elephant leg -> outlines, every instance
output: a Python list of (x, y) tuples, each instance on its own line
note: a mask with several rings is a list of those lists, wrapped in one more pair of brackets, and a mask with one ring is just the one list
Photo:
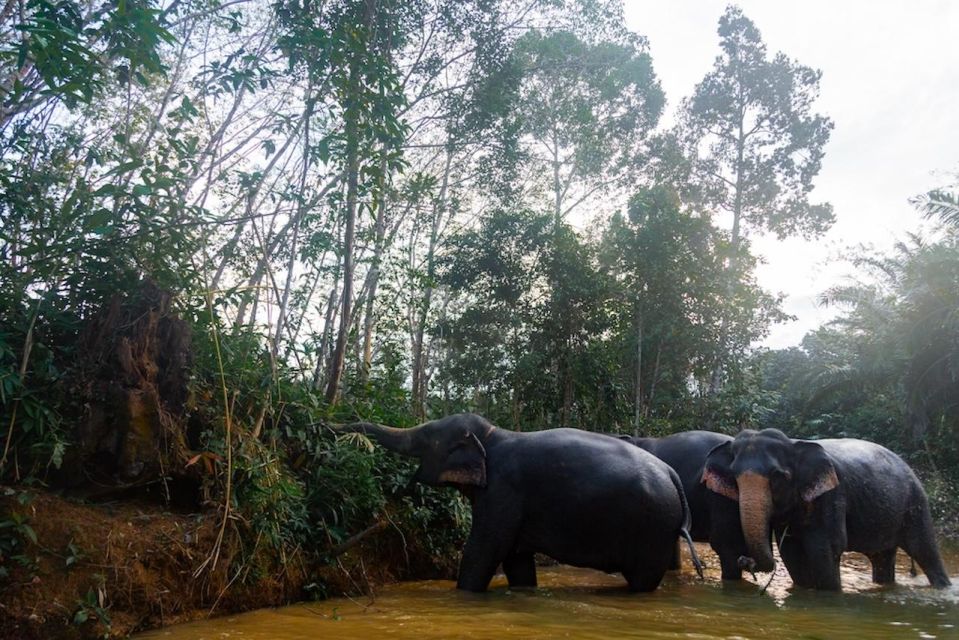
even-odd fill
[(922, 569), (932, 585), (937, 588), (943, 588), (951, 585), (951, 581), (946, 571), (939, 553), (931, 517), (927, 504), (924, 503), (920, 512), (907, 523), (907, 527), (901, 540), (900, 545), (906, 552)]
[(779, 538), (778, 545), (780, 555), (793, 582), (796, 586), (804, 588), (813, 588), (815, 585), (811, 570), (812, 569), (801, 540), (796, 536), (787, 535)]
[(635, 592), (647, 592), (655, 590), (662, 580), (679, 550), (673, 532), (661, 532), (665, 535), (656, 535), (643, 540), (639, 552), (629, 565), (623, 569), (622, 573), (628, 584), (629, 590)]
[(473, 523), (463, 551), (456, 588), (480, 593), (486, 590), (499, 565), (505, 561), (513, 550), (518, 535), (521, 512), (515, 504), (504, 501), (497, 505), (492, 505), (488, 500), (473, 504)]
[(484, 538), (474, 534), (475, 530), (471, 533), (464, 547), (463, 554), (460, 564), (457, 585), (458, 589), (475, 592), (485, 592), (500, 563), (507, 559), (508, 547), (488, 538)]
[(883, 551), (868, 555), (872, 568), (872, 579), (874, 583), (881, 584), (895, 584), (895, 570), (896, 548), (892, 549)]
[(737, 503), (720, 496), (710, 495), (710, 532), (709, 541), (712, 548), (719, 556), (723, 580), (742, 580), (742, 571), (739, 566), (739, 557), (748, 554), (744, 536), (742, 531)]
[(513, 551), (503, 561), (503, 569), (508, 581), (510, 588), (533, 588), (537, 587), (537, 579), (534, 555), (532, 552), (526, 553)]
[(737, 554), (733, 552), (724, 552), (717, 550), (720, 559), (721, 571), (721, 578), (725, 581), (738, 581), (742, 580), (742, 569), (740, 568), (738, 559), (741, 554)]
[(842, 551), (845, 545), (840, 545), (830, 538), (828, 531), (816, 531), (804, 536), (802, 543), (809, 569), (810, 586), (815, 589), (841, 591), (840, 562)]
[(673, 571), (677, 571), (681, 569), (681, 542), (678, 538), (673, 548), (672, 557), (668, 569)]
[(666, 572), (665, 568), (640, 567), (636, 569), (624, 571), (623, 575), (627, 582), (629, 590), (633, 592), (650, 592), (655, 590), (661, 582)]

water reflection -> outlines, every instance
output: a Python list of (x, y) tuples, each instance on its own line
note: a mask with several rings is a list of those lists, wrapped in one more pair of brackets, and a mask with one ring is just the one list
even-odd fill
[[(908, 560), (902, 556), (897, 573), (898, 586), (882, 587), (872, 584), (867, 561), (850, 554), (843, 563), (844, 593), (828, 593), (794, 589), (783, 569), (763, 594), (756, 583), (724, 584), (719, 580), (717, 559), (701, 546), (702, 554), (710, 559), (706, 581), (699, 582), (689, 568), (678, 574), (669, 574), (659, 590), (650, 594), (627, 593), (621, 577), (568, 567), (540, 568), (540, 589), (529, 591), (509, 591), (503, 578), (498, 576), (488, 594), (474, 595), (456, 591), (452, 582), (428, 581), (394, 585), (381, 589), (374, 601), (339, 599), (256, 612), (173, 627), (141, 635), (141, 640), (160, 638), (171, 640), (237, 638), (248, 640), (289, 640), (311, 638), (413, 638), (420, 640), (447, 638), (596, 638), (621, 637), (715, 639), (790, 638), (959, 638), (959, 585), (943, 591), (930, 589), (924, 576), (910, 577)], [(950, 575), (959, 575), (959, 555), (952, 551), (945, 556)], [(759, 576), (759, 582), (765, 584), (769, 576)]]

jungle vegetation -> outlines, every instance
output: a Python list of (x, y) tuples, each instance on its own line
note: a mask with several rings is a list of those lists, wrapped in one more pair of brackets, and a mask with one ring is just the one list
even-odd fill
[[(857, 254), (860, 279), (824, 289), (822, 302), (842, 309), (837, 320), (807, 335), (800, 346), (775, 352), (754, 347), (784, 315), (779, 294), (758, 286), (750, 238), (758, 234), (815, 238), (830, 228), (834, 213), (812, 193), (833, 125), (816, 107), (820, 73), (767, 48), (756, 26), (734, 6), (722, 15), (715, 64), (689, 97), (672, 96), (672, 119), (645, 38), (626, 29), (616, 0), (91, 0), (9, 0), (0, 7), (0, 473), (6, 485), (87, 486), (94, 495), (139, 488), (170, 502), (185, 483), (187, 506), (243, 516), (221, 536), (266, 534), (266, 543), (286, 554), (324, 554), (389, 511), (440, 556), (461, 538), (469, 512), (455, 494), (406, 488), (412, 468), (378, 451), (334, 439), (321, 423), (361, 419), (400, 426), (467, 409), (511, 429), (575, 428), (645, 434), (774, 426), (801, 437), (848, 435), (875, 440), (901, 453), (945, 496), (955, 496), (959, 467), (959, 184), (914, 200), (936, 229), (903, 239), (892, 254)], [(119, 406), (102, 400), (123, 389)], [(116, 383), (112, 369), (136, 378)]]

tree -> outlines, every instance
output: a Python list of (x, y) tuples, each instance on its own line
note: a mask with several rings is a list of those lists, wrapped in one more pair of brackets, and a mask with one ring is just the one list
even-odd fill
[(952, 467), (959, 459), (956, 436), (959, 420), (954, 398), (959, 392), (959, 349), (955, 346), (959, 328), (959, 247), (953, 233), (933, 242), (914, 235), (887, 254), (861, 253), (852, 259), (861, 274), (853, 281), (832, 287), (822, 294), (822, 303), (838, 306), (842, 314), (830, 324), (806, 335), (799, 349), (761, 354), (762, 388), (779, 397), (771, 408), (767, 424), (786, 423), (797, 433), (809, 436), (854, 436), (874, 440), (935, 466)]
[[(776, 318), (776, 301), (756, 286), (747, 276), (738, 284), (731, 298), (724, 295), (723, 271), (729, 243), (724, 235), (707, 216), (682, 205), (674, 189), (659, 185), (637, 191), (630, 199), (625, 216), (615, 213), (602, 239), (601, 262), (604, 270), (615, 284), (612, 288), (613, 351), (619, 354), (617, 373), (631, 385), (633, 431), (639, 431), (647, 417), (679, 416), (682, 405), (691, 403), (689, 380), (702, 380), (711, 374), (711, 358), (721, 318), (728, 317), (730, 338), (736, 363), (740, 361), (746, 346), (765, 333), (769, 322)], [(753, 263), (749, 256), (740, 257), (748, 273)]]
[(549, 243), (551, 217), (526, 210), (507, 211), (497, 208), (474, 229), (465, 230), (451, 237), (441, 270), (443, 281), (460, 299), (458, 312), (441, 326), (446, 354), (442, 364), (442, 374), (461, 400), (491, 416), (500, 416), (516, 425), (521, 424), (520, 414), (528, 418), (536, 416), (540, 407), (552, 405), (552, 397), (543, 398), (542, 383), (532, 408), (523, 401), (531, 398), (522, 393), (524, 372), (541, 383), (546, 369), (543, 356), (529, 347), (544, 276), (542, 257)]
[[(819, 91), (820, 72), (796, 63), (780, 52), (770, 59), (758, 29), (739, 9), (731, 5), (719, 20), (720, 51), (713, 68), (696, 87), (692, 96), (683, 102), (680, 127), (683, 140), (694, 163), (694, 176), (700, 184), (705, 203), (732, 216), (730, 256), (726, 279), (730, 288), (739, 276), (737, 255), (746, 231), (772, 232), (780, 238), (798, 234), (808, 237), (822, 234), (833, 222), (832, 206), (808, 201), (833, 125), (829, 119), (812, 111)], [(721, 335), (710, 391), (718, 392), (723, 375), (725, 331)]]
[(631, 197), (626, 216), (615, 214), (603, 239), (603, 265), (617, 283), (614, 307), (621, 319), (617, 324), (624, 353), (634, 354), (635, 358), (624, 358), (623, 370), (628, 371), (633, 360), (633, 430), (638, 433), (643, 419), (647, 417), (658, 385), (669, 394), (671, 386), (682, 386), (692, 373), (695, 361), (708, 340), (710, 326), (718, 315), (715, 292), (717, 269), (715, 232), (707, 219), (680, 212), (680, 203), (675, 193), (664, 186), (639, 191)]
[(626, 182), (640, 143), (657, 123), (665, 101), (643, 38), (631, 37), (624, 42), (604, 41), (590, 44), (570, 32), (540, 33), (534, 30), (517, 43), (515, 64), (518, 86), (516, 112), (521, 140), (525, 138), (528, 160), (539, 174), (546, 177), (554, 226), (558, 227), (570, 212), (596, 194)]
[(959, 229), (959, 173), (953, 175), (953, 183), (949, 185), (912, 198), (910, 202), (928, 219), (937, 219), (942, 223), (954, 229)]

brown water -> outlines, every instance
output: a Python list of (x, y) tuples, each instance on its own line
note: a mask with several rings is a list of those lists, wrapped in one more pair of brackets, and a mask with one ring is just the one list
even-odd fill
[[(248, 613), (171, 627), (139, 635), (137, 639), (198, 640), (284, 640), (324, 638), (405, 638), (421, 640), (445, 638), (607, 638), (614, 637), (777, 640), (781, 638), (832, 639), (959, 638), (959, 549), (944, 549), (947, 566), (956, 586), (940, 591), (929, 588), (925, 576), (909, 577), (906, 557), (901, 556), (895, 587), (879, 587), (871, 583), (868, 565), (863, 557), (848, 553), (843, 562), (843, 594), (794, 590), (782, 567), (764, 594), (754, 582), (730, 585), (719, 581), (717, 560), (703, 544), (698, 547), (709, 564), (706, 581), (697, 580), (684, 557), (684, 571), (668, 574), (658, 591), (648, 594), (627, 593), (622, 577), (563, 566), (539, 568), (540, 589), (532, 591), (509, 591), (503, 576), (496, 577), (488, 594), (462, 594), (448, 581), (409, 582), (381, 588), (372, 600), (343, 598)], [(764, 585), (769, 575), (759, 577)]]

